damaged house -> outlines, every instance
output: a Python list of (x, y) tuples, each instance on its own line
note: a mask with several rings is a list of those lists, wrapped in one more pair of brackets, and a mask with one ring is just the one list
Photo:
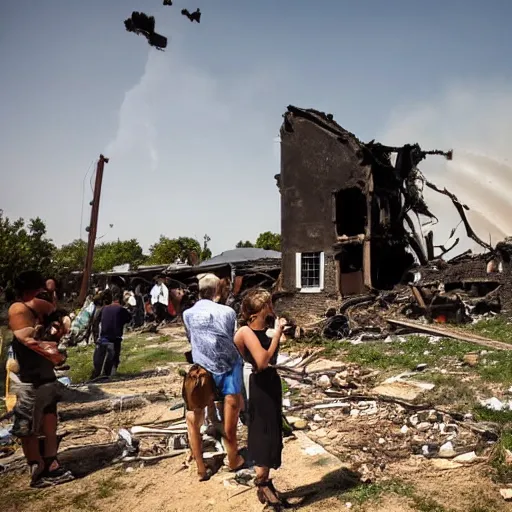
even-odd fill
[[(402, 282), (416, 261), (423, 265), (452, 249), (440, 246), (436, 255), (431, 232), (425, 239), (415, 231), (414, 221), (419, 215), (435, 220), (423, 198), (422, 187), (427, 186), (449, 197), (460, 214), (468, 235), (488, 250), (493, 249), (480, 240), (470, 228), (464, 213), (465, 207), (449, 191), (439, 189), (422, 176), (416, 165), (428, 155), (442, 155), (451, 160), (452, 152), (424, 151), (416, 144), (395, 148), (372, 142), (365, 144), (335, 122), (332, 115), (310, 109), (306, 110), (290, 106), (285, 114), (280, 133), (281, 143), (281, 172), (276, 177), (281, 196), (282, 276), (276, 304), (279, 310), (298, 316), (305, 311), (313, 315), (323, 315), (328, 308), (340, 305), (340, 299), (377, 290), (390, 290)], [(394, 165), (391, 158), (393, 154), (397, 156)]]

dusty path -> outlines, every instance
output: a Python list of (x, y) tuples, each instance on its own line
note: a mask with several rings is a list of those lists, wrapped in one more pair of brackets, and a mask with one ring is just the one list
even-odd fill
[[(115, 467), (94, 473), (80, 480), (54, 488), (32, 493), (29, 501), (13, 504), (1, 509), (7, 512), (30, 511), (46, 512), (57, 509), (64, 512), (81, 511), (118, 512), (130, 510), (140, 512), (180, 512), (192, 510), (218, 512), (244, 511), (251, 512), (261, 511), (264, 507), (258, 502), (254, 488), (244, 492), (245, 486), (235, 486), (230, 482), (232, 475), (226, 471), (221, 471), (208, 482), (198, 483), (192, 468), (183, 469), (182, 457), (161, 462), (154, 466), (140, 467)], [(387, 495), (377, 502), (368, 503), (361, 507), (354, 505), (350, 509), (377, 512), (394, 512), (462, 510), (471, 511), (512, 510), (496, 501), (496, 508), (487, 508), (489, 503), (488, 496), (492, 491), (484, 474), (479, 470), (438, 472), (429, 467), (428, 462), (413, 462), (390, 470), (421, 485), (422, 495), (421, 502), (416, 502), (408, 496)], [(283, 466), (275, 475), (276, 486), (283, 491), (290, 491), (292, 496), (307, 495), (306, 499), (298, 509), (307, 512), (322, 510), (329, 511), (349, 510), (346, 504), (351, 498), (343, 492), (355, 484), (350, 471), (337, 459), (312, 442), (303, 434), (299, 433), (298, 439), (286, 442), (283, 457)], [(434, 498), (446, 508), (429, 507), (429, 498)]]

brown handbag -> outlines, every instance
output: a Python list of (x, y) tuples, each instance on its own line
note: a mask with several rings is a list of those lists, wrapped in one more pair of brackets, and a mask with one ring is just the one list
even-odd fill
[(184, 379), (182, 391), (182, 396), (188, 410), (190, 411), (198, 409), (203, 409), (213, 401), (215, 396), (215, 384), (211, 373), (202, 367), (196, 364), (194, 364), (190, 369)]

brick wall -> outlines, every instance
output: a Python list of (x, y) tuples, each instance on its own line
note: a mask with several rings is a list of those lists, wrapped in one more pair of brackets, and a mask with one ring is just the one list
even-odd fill
[(325, 255), (324, 280), (324, 291), (319, 293), (301, 293), (297, 291), (291, 292), (290, 295), (277, 299), (275, 303), (275, 307), (277, 314), (288, 313), (301, 325), (314, 321), (325, 314), (326, 310), (332, 307), (338, 309), (341, 303), (341, 299), (337, 290), (336, 277), (336, 264), (333, 256)]

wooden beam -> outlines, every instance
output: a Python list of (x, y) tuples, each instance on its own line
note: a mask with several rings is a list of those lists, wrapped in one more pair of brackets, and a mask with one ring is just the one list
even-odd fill
[(512, 345), (510, 344), (494, 340), (467, 332), (461, 329), (444, 327), (436, 325), (426, 325), (416, 321), (396, 319), (397, 318), (386, 318), (386, 321), (391, 324), (409, 328), (417, 332), (455, 339), (483, 346), (492, 348), (497, 350), (512, 351)]

